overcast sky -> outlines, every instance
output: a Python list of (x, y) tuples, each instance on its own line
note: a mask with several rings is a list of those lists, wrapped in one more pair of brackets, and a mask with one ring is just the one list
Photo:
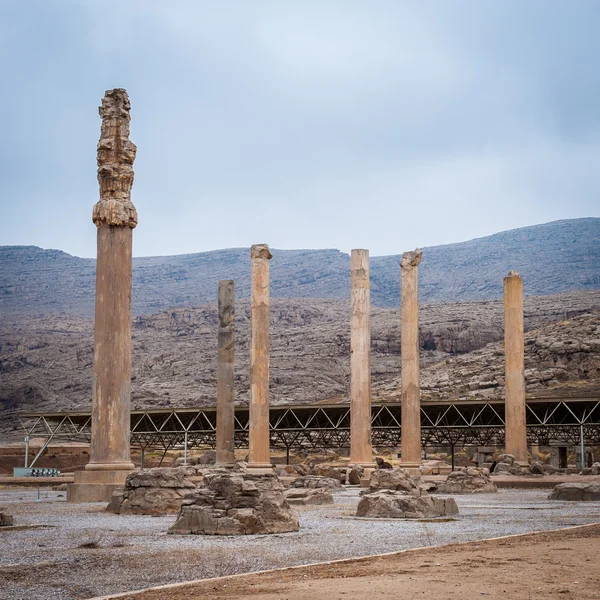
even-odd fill
[(96, 152), (100, 123), (97, 108), (106, 89), (126, 87), (132, 103), (132, 139), (138, 147), (132, 198), (140, 216), (134, 235), (134, 252), (137, 256), (187, 253), (266, 242), (277, 248), (369, 248), (372, 255), (395, 254), (416, 247), (455, 242), (514, 228), (558, 219), (600, 215), (600, 3), (596, 0), (469, 0), (409, 1), (245, 0), (236, 1), (0, 0), (0, 55), (2, 135), (0, 146), (0, 244), (31, 244), (84, 256), (95, 256), (95, 227), (91, 221), (92, 205), (97, 201)]

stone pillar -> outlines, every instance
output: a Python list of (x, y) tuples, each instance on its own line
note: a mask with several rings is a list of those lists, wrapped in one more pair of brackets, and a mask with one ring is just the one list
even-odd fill
[(92, 413), (91, 460), (84, 470), (75, 474), (75, 483), (68, 489), (68, 499), (74, 502), (97, 501), (109, 501), (114, 490), (124, 484), (126, 476), (135, 468), (130, 458), (130, 397), (132, 340), (131, 335), (132, 320), (131, 301), (132, 271), (132, 232), (137, 224), (137, 211), (129, 198), (134, 178), (133, 165), (137, 147), (129, 140), (130, 102), (125, 89), (114, 89), (106, 92), (99, 110), (102, 120), (97, 159), (100, 199), (94, 206), (92, 219), (97, 228), (97, 249)]
[(506, 452), (513, 455), (516, 461), (522, 464), (528, 464), (526, 428), (525, 382), (524, 371), (524, 338), (523, 315), (523, 282), (518, 273), (511, 271), (504, 279), (505, 351), (505, 448)]
[(235, 315), (234, 304), (234, 280), (223, 280), (218, 283), (218, 319), (219, 323), (218, 336), (217, 383), (216, 464), (220, 466), (231, 466), (235, 465), (234, 446), (234, 430), (235, 426), (234, 409), (235, 392), (234, 387), (234, 319)]
[(267, 244), (258, 244), (251, 247), (252, 276), (251, 321), (251, 368), (250, 381), (251, 385), (249, 413), (249, 458), (248, 467), (258, 470), (272, 471), (270, 459), (269, 404), (269, 373), (270, 351), (269, 326), (270, 322), (269, 269), (269, 261), (272, 257)]
[(364, 249), (354, 249), (351, 253), (351, 386), (350, 393), (351, 415), (351, 441), (350, 464), (362, 466), (366, 468), (373, 468), (373, 462), (371, 440), (371, 388), (370, 349), (370, 296), (369, 251)]
[(422, 258), (422, 251), (418, 249), (412, 252), (404, 252), (400, 263), (401, 269), (401, 431), (401, 468), (416, 469), (421, 465), (421, 428), (420, 397), (419, 342), (418, 309), (418, 267)]

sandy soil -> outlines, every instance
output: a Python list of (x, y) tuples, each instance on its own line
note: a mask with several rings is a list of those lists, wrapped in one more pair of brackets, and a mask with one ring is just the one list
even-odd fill
[(488, 540), (406, 551), (398, 554), (298, 568), (253, 575), (238, 576), (164, 589), (120, 596), (124, 600), (232, 600), (251, 597), (255, 600), (313, 600), (323, 598), (330, 600), (418, 599), (452, 600), (480, 598), (520, 600), (556, 598), (571, 598), (579, 600), (598, 600), (600, 596), (600, 524), (495, 540)]

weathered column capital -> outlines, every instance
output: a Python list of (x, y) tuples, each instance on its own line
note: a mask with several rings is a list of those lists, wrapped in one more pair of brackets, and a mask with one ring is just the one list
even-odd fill
[(133, 165), (137, 148), (129, 139), (130, 129), (130, 102), (126, 90), (117, 88), (106, 92), (98, 111), (102, 119), (100, 139), (97, 148), (98, 180), (100, 188), (100, 200), (94, 205), (92, 218), (97, 227), (104, 223), (111, 225), (135, 228), (138, 222), (137, 211), (130, 198), (134, 177)]
[(251, 259), (265, 259), (269, 260), (273, 257), (267, 244), (256, 244), (252, 245), (250, 251)]
[(410, 270), (415, 267), (419, 265), (422, 259), (422, 252), (418, 247), (415, 251), (411, 251), (403, 253), (400, 263), (402, 269)]

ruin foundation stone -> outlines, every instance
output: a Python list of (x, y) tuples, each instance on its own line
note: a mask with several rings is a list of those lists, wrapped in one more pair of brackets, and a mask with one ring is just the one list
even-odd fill
[(428, 495), (416, 496), (406, 492), (384, 489), (362, 496), (357, 509), (356, 516), (361, 517), (388, 518), (427, 518), (452, 515), (458, 515), (458, 508), (454, 499), (433, 497)]
[(595, 482), (575, 483), (564, 483), (557, 485), (549, 495), (549, 499), (553, 500), (574, 501), (600, 501), (600, 481)]
[(289, 504), (294, 505), (314, 505), (333, 504), (334, 500), (331, 491), (325, 487), (318, 487), (316, 488), (291, 488), (284, 491), (284, 495)]
[(175, 524), (169, 529), (169, 533), (180, 534), (232, 535), (280, 533), (299, 530), (299, 523), (284, 495), (282, 485), (274, 474), (259, 474), (236, 472), (213, 472), (206, 474), (201, 487), (192, 492), (183, 499), (179, 516)]
[(118, 514), (141, 514), (154, 515), (177, 514), (181, 507), (182, 499), (202, 481), (202, 472), (192, 466), (187, 467), (155, 468), (133, 472), (127, 478), (123, 489), (115, 491), (107, 508), (108, 511)]
[(485, 468), (469, 467), (467, 469), (454, 471), (449, 474), (445, 482), (438, 485), (436, 490), (440, 493), (460, 494), (481, 493), (493, 493), (497, 492), (497, 488), (490, 478), (489, 470)]
[(290, 487), (297, 488), (312, 488), (310, 489), (321, 488), (332, 489), (341, 488), (341, 484), (339, 479), (325, 476), (307, 475), (296, 478), (292, 483)]

